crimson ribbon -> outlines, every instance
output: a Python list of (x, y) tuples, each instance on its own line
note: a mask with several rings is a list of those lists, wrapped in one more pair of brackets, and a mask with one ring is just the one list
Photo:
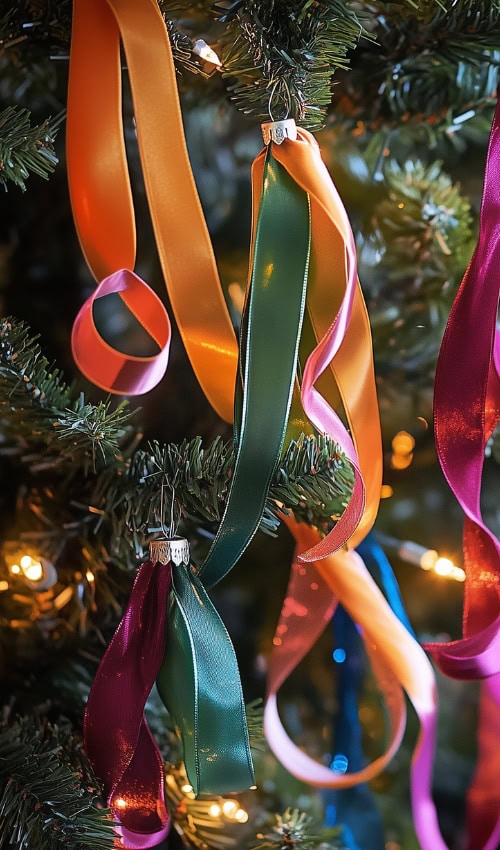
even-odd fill
[(465, 515), (463, 545), (466, 576), (462, 639), (444, 644), (430, 644), (426, 647), (442, 672), (456, 679), (481, 680), (477, 768), (467, 797), (468, 850), (495, 850), (500, 840), (500, 638), (500, 542), (483, 521), (480, 504), (481, 487), (485, 445), (500, 418), (500, 338), (496, 326), (500, 285), (500, 103), (497, 103), (489, 144), (480, 217), (479, 239), (473, 256), (453, 305), (443, 339), (436, 372), (434, 407), (436, 448), (443, 472)]
[[(163, 762), (144, 717), (144, 706), (155, 681), (164, 653), (168, 596), (171, 585), (171, 566), (149, 561), (139, 568), (125, 613), (107, 649), (92, 686), (85, 713), (84, 732), (86, 750), (96, 772), (109, 790), (107, 802), (118, 824), (124, 846), (140, 850), (158, 843), (168, 834), (170, 823), (164, 800)], [(113, 702), (108, 698), (113, 693)]]

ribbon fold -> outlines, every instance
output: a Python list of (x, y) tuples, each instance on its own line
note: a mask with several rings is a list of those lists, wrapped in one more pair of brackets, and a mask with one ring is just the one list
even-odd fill
[(124, 845), (130, 848), (148, 848), (158, 843), (168, 834), (170, 823), (164, 799), (163, 762), (143, 714), (145, 705), (161, 664), (165, 645), (166, 611), (171, 582), (171, 565), (148, 562), (140, 567), (123, 617), (107, 649), (93, 683), (87, 703), (84, 720), (84, 737), (86, 750), (97, 774), (105, 784), (110, 809), (119, 825)]

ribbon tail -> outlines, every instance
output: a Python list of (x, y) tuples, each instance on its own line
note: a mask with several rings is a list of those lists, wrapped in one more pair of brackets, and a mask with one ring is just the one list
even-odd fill
[(180, 566), (174, 569), (172, 584), (173, 590), (169, 615), (169, 637), (157, 681), (159, 693), (181, 734), (187, 775), (195, 793), (223, 794), (246, 790), (255, 785), (244, 704), (236, 656), (229, 636), (203, 585), (191, 569)]
[[(310, 282), (306, 309), (318, 343), (306, 361), (302, 380), (302, 401), (305, 413), (319, 431), (327, 433), (336, 440), (352, 463), (356, 473), (355, 486), (351, 502), (332, 532), (320, 541), (313, 550), (302, 555), (303, 559), (316, 560), (339, 548), (348, 540), (350, 546), (355, 546), (370, 530), (378, 509), (382, 476), (382, 449), (374, 371), (371, 334), (367, 312), (357, 274), (357, 264), (354, 238), (344, 207), (321, 157), (319, 147), (310, 133), (299, 127), (297, 141), (287, 140), (276, 149), (276, 157), (292, 177), (310, 196), (312, 228)], [(332, 407), (340, 396), (353, 440)], [(314, 386), (321, 379), (322, 393)]]
[(153, 685), (164, 654), (166, 610), (171, 579), (170, 570), (161, 565), (148, 562), (139, 569), (126, 611), (104, 656), (90, 691), (84, 719), (84, 738), (86, 750), (97, 774), (104, 782), (110, 807), (117, 822), (126, 846), (147, 848), (159, 843), (169, 832), (169, 819), (164, 800), (163, 765), (160, 753), (152, 737), (143, 714), (145, 703)]
[(236, 432), (238, 440), (235, 465), (224, 514), (217, 535), (199, 574), (205, 587), (211, 588), (233, 567), (255, 534), (262, 517), (271, 480), (279, 461), (284, 442), (296, 374), (299, 342), (305, 305), (310, 245), (310, 219), (308, 198), (276, 160), (269, 149), (261, 181), (253, 181), (253, 205), (257, 217), (250, 279), (242, 323), (239, 365), (240, 388), (236, 394)]

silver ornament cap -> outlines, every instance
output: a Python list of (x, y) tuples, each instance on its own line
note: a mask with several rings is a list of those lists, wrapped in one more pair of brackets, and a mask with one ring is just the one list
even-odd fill
[(294, 119), (286, 119), (279, 121), (274, 121), (263, 123), (261, 126), (264, 143), (267, 145), (274, 141), (278, 145), (282, 144), (285, 139), (296, 140), (297, 136), (297, 127)]
[(165, 565), (172, 562), (176, 567), (182, 564), (189, 565), (190, 561), (190, 549), (188, 540), (181, 537), (175, 537), (173, 538), (162, 538), (150, 541), (149, 546), (149, 557), (152, 564), (159, 563)]

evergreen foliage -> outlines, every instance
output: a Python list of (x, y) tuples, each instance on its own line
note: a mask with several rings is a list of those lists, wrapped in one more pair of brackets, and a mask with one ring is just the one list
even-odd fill
[(225, 73), (230, 79), (228, 90), (236, 106), (246, 114), (253, 114), (257, 119), (274, 120), (290, 117), (310, 129), (318, 129), (323, 124), (326, 107), (331, 102), (331, 78), (336, 69), (348, 67), (347, 53), (354, 48), (363, 30), (358, 19), (347, 3), (334, 0), (313, 3), (296, 0), (291, 3), (286, 0), (244, 0), (223, 11), (225, 4), (215, 4), (215, 9), (221, 11), (221, 19), (227, 23), (222, 42)]
[(0, 847), (4, 850), (31, 850), (38, 847), (47, 850), (113, 850), (115, 829), (107, 811), (97, 807), (99, 796), (83, 785), (81, 777), (63, 758), (63, 747), (59, 739), (58, 730), (48, 724), (40, 725), (23, 720), (0, 730)]
[(30, 113), (26, 109), (8, 106), (0, 114), (0, 185), (7, 187), (9, 180), (22, 190), (26, 189), (26, 180), (29, 176), (30, 172), (46, 179), (54, 169), (58, 161), (53, 146), (57, 127), (57, 123), (46, 119), (41, 126), (30, 126)]

